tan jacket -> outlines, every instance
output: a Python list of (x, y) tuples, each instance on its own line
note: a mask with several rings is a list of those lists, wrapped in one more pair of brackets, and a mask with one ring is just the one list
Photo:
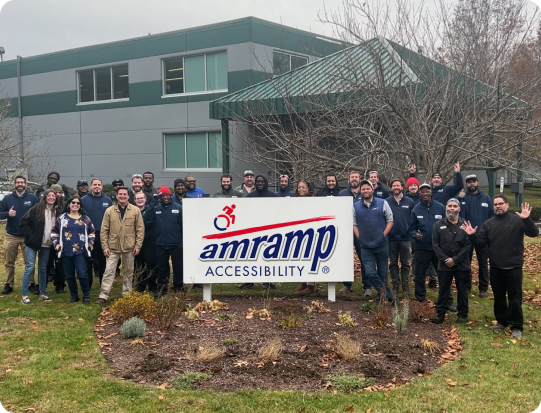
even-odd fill
[(139, 208), (128, 203), (123, 220), (120, 219), (121, 215), (117, 204), (106, 209), (103, 219), (100, 235), (101, 243), (103, 250), (109, 249), (112, 252), (128, 252), (136, 248), (140, 250), (142, 246), (144, 237), (144, 225), (142, 216)]

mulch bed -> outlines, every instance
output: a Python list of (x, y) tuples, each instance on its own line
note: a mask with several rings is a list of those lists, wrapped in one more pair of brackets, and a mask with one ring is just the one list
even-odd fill
[[(461, 349), (457, 329), (448, 324), (435, 325), (426, 319), (435, 312), (428, 301), (421, 309), (417, 303), (416, 315), (424, 312), (425, 319), (408, 323), (405, 334), (398, 334), (390, 322), (383, 328), (376, 328), (373, 321), (374, 313), (361, 312), (362, 303), (354, 301), (320, 302), (332, 312), (316, 313), (303, 317), (301, 326), (284, 329), (278, 326), (276, 316), (262, 321), (257, 313), (246, 319), (249, 309), (263, 309), (262, 298), (227, 297), (220, 299), (230, 308), (226, 311), (200, 313), (199, 320), (190, 322), (183, 316), (172, 329), (164, 333), (158, 331), (154, 322), (148, 322), (146, 335), (138, 340), (122, 338), (119, 333), (120, 325), (113, 322), (108, 308), (104, 308), (96, 324), (95, 332), (104, 355), (119, 376), (135, 382), (164, 386), (174, 378), (186, 372), (205, 372), (211, 374), (212, 378), (197, 383), (195, 388), (228, 391), (260, 389), (277, 390), (320, 390), (329, 388), (327, 377), (334, 374), (361, 374), (376, 381), (366, 390), (373, 391), (391, 388), (427, 374), (457, 357)], [(336, 334), (346, 335), (361, 344), (362, 354), (356, 359), (347, 361), (339, 357), (335, 350)], [(273, 362), (261, 363), (257, 356), (259, 349), (275, 337), (280, 337), (283, 346), (282, 354)], [(188, 356), (192, 350), (210, 343), (225, 350), (224, 355), (214, 361), (203, 362)], [(292, 306), (297, 308), (310, 306), (312, 299), (275, 299), (271, 305), (271, 315), (273, 309)], [(356, 325), (348, 327), (339, 324), (337, 313), (350, 311)], [(422, 346), (422, 339), (436, 343), (438, 347), (431, 352)], [(226, 339), (236, 339), (238, 343), (227, 346), (223, 344)]]

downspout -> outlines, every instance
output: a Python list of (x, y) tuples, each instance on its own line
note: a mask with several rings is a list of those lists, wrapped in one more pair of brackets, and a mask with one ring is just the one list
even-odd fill
[(229, 144), (229, 124), (228, 119), (221, 119), (222, 139), (222, 167), (223, 173), (230, 173)]
[(24, 164), (24, 152), (23, 129), (23, 116), (22, 112), (21, 91), (22, 87), (21, 86), (21, 60), (22, 60), (21, 56), (17, 56), (17, 83), (18, 93), (17, 91), (18, 99), (18, 106), (19, 128), (19, 134), (20, 146), (21, 160)]

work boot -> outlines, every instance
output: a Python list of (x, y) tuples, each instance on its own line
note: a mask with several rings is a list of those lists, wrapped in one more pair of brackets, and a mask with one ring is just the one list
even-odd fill
[(307, 285), (306, 288), (301, 291), (300, 292), (301, 295), (309, 295), (314, 293), (315, 291), (315, 286), (311, 285)]
[(431, 318), (431, 322), (435, 324), (441, 324), (443, 323), (445, 318), (445, 314), (441, 315), (438, 315), (434, 317)]
[(432, 289), (436, 289), (437, 288), (437, 284), (436, 280), (429, 280), (428, 287), (428, 288)]
[(306, 289), (307, 285), (307, 283), (301, 283), (298, 287), (293, 290), (294, 291), (299, 292), (305, 289)]
[(479, 291), (479, 297), (482, 298), (487, 298), (488, 296), (487, 291)]
[(0, 293), (0, 294), (4, 295), (7, 294), (11, 294), (9, 293), (13, 292), (13, 288), (8, 284), (5, 284), (4, 288)]

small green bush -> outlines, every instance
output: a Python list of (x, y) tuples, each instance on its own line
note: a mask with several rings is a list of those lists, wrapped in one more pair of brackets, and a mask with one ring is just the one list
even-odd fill
[(374, 304), (371, 302), (367, 302), (363, 304), (361, 308), (361, 312), (367, 313), (371, 313), (374, 309)]
[(137, 317), (133, 317), (123, 323), (120, 330), (121, 335), (125, 338), (129, 338), (140, 337), (144, 336), (146, 329), (146, 325), (145, 321)]
[(201, 381), (210, 379), (213, 376), (210, 374), (198, 372), (192, 372), (188, 371), (172, 379), (168, 386), (170, 388), (182, 389), (187, 390), (192, 390), (195, 384)]
[(347, 393), (355, 391), (369, 386), (374, 383), (375, 379), (371, 378), (365, 378), (364, 375), (348, 375), (343, 373), (327, 376), (326, 380), (331, 383), (332, 387), (341, 392)]

